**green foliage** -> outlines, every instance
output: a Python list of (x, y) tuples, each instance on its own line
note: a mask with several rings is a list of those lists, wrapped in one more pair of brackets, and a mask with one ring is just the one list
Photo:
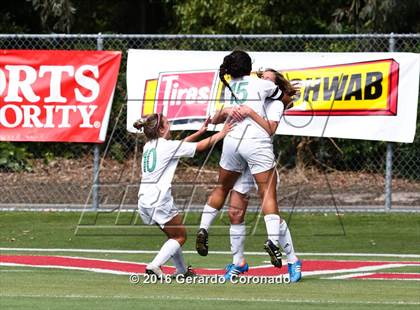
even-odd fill
[(124, 161), (125, 157), (123, 146), (119, 143), (113, 143), (110, 148), (109, 153), (110, 157), (116, 160), (121, 163)]
[(394, 173), (396, 176), (409, 178), (417, 180), (420, 180), (420, 108), (418, 108), (417, 119), (417, 123), (416, 134), (414, 140), (412, 144), (405, 143), (401, 143), (395, 144), (394, 165)]
[(28, 161), (32, 154), (28, 152), (24, 146), (20, 146), (7, 142), (0, 142), (0, 171), (21, 171), (23, 170), (30, 171), (31, 167), (29, 161)]
[(25, 31), (26, 27), (23, 25), (19, 25), (12, 19), (14, 19), (11, 13), (9, 12), (5, 12), (2, 17), (0, 21), (0, 30), (1, 32), (10, 33), (21, 33)]
[(251, 2), (245, 1), (200, 0), (190, 1), (179, 1), (174, 7), (179, 27), (179, 32), (187, 33), (265, 33), (273, 31), (273, 24), (268, 16), (272, 7), (274, 1), (256, 0)]
[(324, 152), (321, 157), (321, 158), (326, 165), (339, 170), (352, 170), (354, 171), (361, 170), (373, 172), (381, 171), (384, 167), (386, 148), (386, 142), (379, 142), (358, 140), (340, 139), (334, 139), (336, 146), (330, 141), (332, 140), (324, 139), (326, 140), (320, 152)]
[(345, 5), (336, 9), (333, 14), (334, 19), (330, 26), (331, 30), (335, 32), (358, 33), (369, 33), (373, 32), (380, 33), (391, 33), (389, 32), (401, 33), (420, 32), (420, 21), (418, 17), (420, 10), (420, 2), (417, 0), (407, 0), (403, 1), (389, 0), (384, 0), (380, 1), (374, 0), (352, 0), (346, 1)]
[(3, 2), (0, 11), (3, 17), (0, 23), (0, 31), (4, 33), (47, 33), (51, 32), (96, 33), (168, 33), (211, 34), (306, 33), (390, 33), (420, 33), (420, 20), (418, 16), (420, 5), (419, 0), (407, 0), (403, 1), (389, 0), (262, 0), (247, 1), (227, 0), (173, 0), (157, 1), (67, 0), (16, 0)]
[(420, 31), (420, 21), (417, 16), (420, 9), (420, 2), (416, 0), (399, 1), (391, 0), (378, 1), (372, 0), (277, 0), (236, 1), (232, 0), (190, 0), (184, 1), (179, 0), (175, 1), (167, 1), (167, 6), (174, 2), (174, 28), (176, 33), (207, 34), (214, 34), (218, 33), (233, 34), (248, 33), (252, 34), (263, 33), (368, 33), (414, 33)]
[(74, 16), (76, 9), (70, 0), (28, 0), (26, 1), (31, 2), (35, 11), (39, 12), (41, 21), (42, 27), (48, 31), (52, 31), (70, 33), (71, 26), (73, 22)]

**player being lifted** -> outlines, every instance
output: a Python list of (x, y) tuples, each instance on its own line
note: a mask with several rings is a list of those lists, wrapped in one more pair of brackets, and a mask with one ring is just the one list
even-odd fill
[(194, 276), (193, 272), (185, 266), (181, 248), (186, 240), (186, 230), (174, 202), (171, 192), (171, 185), (178, 162), (181, 157), (193, 157), (195, 153), (204, 151), (225, 137), (232, 128), (231, 122), (226, 123), (221, 131), (207, 138), (196, 143), (193, 142), (206, 132), (209, 119), (205, 122), (200, 130), (182, 140), (171, 140), (170, 126), (166, 117), (160, 114), (151, 114), (146, 119), (137, 121), (133, 124), (134, 128), (143, 131), (147, 139), (143, 149), (142, 168), (142, 177), (139, 192), (138, 207), (140, 215), (144, 223), (149, 225), (157, 224), (168, 238), (150, 264), (146, 265), (146, 273), (162, 277), (163, 273), (160, 267), (172, 257), (176, 270), (175, 275), (181, 274), (187, 277)]
[[(228, 194), (236, 183), (241, 174), (245, 172), (248, 167), (257, 185), (268, 236), (268, 240), (264, 243), (264, 248), (270, 256), (272, 264), (277, 267), (282, 267), (280, 244), (288, 254), (289, 270), (291, 281), (296, 282), (301, 278), (301, 263), (294, 254), (293, 245), (287, 223), (280, 218), (278, 209), (276, 188), (277, 180), (277, 174), (275, 168), (275, 159), (271, 137), (274, 134), (283, 111), (283, 104), (278, 101), (284, 99), (284, 93), (272, 81), (250, 77), (252, 65), (250, 56), (242, 51), (235, 51), (225, 57), (219, 73), (221, 80), (226, 86), (225, 100), (230, 101), (234, 107), (224, 109), (214, 117), (213, 122), (218, 122), (218, 116), (222, 120), (231, 114), (237, 119), (243, 118), (227, 136), (224, 141), (222, 155), (220, 160), (219, 183), (210, 196), (204, 208), (199, 229), (196, 240), (196, 248), (198, 253), (204, 257), (208, 252), (208, 229), (222, 207)], [(231, 226), (231, 237), (232, 252), (234, 253), (233, 264), (227, 266), (225, 276), (228, 280), (231, 276), (248, 271), (248, 266), (243, 257), (243, 247), (245, 232), (242, 216), (232, 219), (235, 224)], [(268, 106), (271, 102), (270, 118), (264, 119)], [(231, 74), (232, 80), (229, 85), (225, 79), (225, 74)], [(240, 189), (236, 198), (240, 197)], [(243, 238), (233, 238), (239, 235)], [(242, 200), (242, 206), (246, 206)]]
[[(233, 256), (233, 263), (228, 265), (226, 268), (225, 278), (228, 279), (233, 275), (241, 273), (244, 271), (245, 260), (244, 255), (245, 231), (245, 226), (244, 222), (245, 214), (248, 204), (248, 194), (255, 186), (255, 182), (249, 169), (247, 168), (237, 181), (234, 186), (230, 194), (230, 199), (228, 213), (231, 224), (230, 233), (231, 248)], [(271, 129), (268, 133), (270, 136), (274, 134), (281, 119), (283, 114), (283, 104), (285, 109), (289, 108), (293, 105), (292, 98), (297, 91), (291, 83), (285, 79), (282, 74), (273, 69), (266, 69), (258, 74), (259, 77), (274, 82), (284, 92), (283, 103), (278, 101), (267, 100), (266, 105), (266, 114), (264, 117), (269, 124)], [(286, 221), (281, 221), (280, 226), (279, 243), (285, 252), (287, 257), (289, 278), (293, 282), (299, 281), (301, 277), (301, 263), (295, 254), (292, 240)]]

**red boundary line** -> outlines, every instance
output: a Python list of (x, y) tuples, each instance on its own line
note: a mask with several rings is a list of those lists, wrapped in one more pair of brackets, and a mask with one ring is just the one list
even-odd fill
[[(0, 255), (0, 264), (14, 264), (26, 266), (49, 267), (64, 267), (86, 269), (96, 269), (100, 270), (130, 273), (145, 273), (146, 264), (142, 263), (126, 262), (86, 258), (57, 256), (43, 256), (21, 255)], [(304, 260), (303, 265), (303, 272), (315, 271), (352, 269), (361, 267), (378, 266), (386, 264), (401, 264), (401, 263), (420, 266), (420, 262), (405, 262), (393, 261), (389, 262), (363, 261), (348, 261), (328, 260), (324, 261), (318, 260)], [(287, 273), (287, 268), (280, 269), (270, 266), (251, 267), (247, 275), (252, 276), (275, 276)], [(222, 275), (226, 271), (223, 269), (216, 269), (194, 268), (197, 273), (203, 275)], [(162, 268), (165, 273), (171, 273), (175, 271), (174, 267), (166, 266)]]

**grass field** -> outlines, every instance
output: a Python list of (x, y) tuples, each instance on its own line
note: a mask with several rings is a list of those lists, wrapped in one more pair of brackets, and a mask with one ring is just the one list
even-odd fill
[[(128, 275), (108, 274), (76, 270), (63, 270), (55, 268), (37, 268), (26, 266), (0, 266), (0, 309), (175, 309), (188, 307), (200, 309), (254, 309), (258, 307), (271, 307), (287, 309), (418, 309), (420, 305), (420, 281), (343, 279), (329, 279), (327, 275), (314, 274), (305, 277), (301, 282), (294, 284), (156, 284), (130, 284)], [(35, 212), (1, 212), (0, 217), (0, 241), (1, 255), (40, 255), (80, 257), (129, 262), (146, 263), (153, 257), (154, 253), (129, 252), (139, 250), (158, 250), (164, 238), (156, 227), (147, 228), (132, 222), (131, 214), (124, 214), (116, 220), (115, 214), (101, 215), (96, 219), (91, 215), (84, 217), (75, 236), (81, 213)], [(364, 261), (399, 262), (420, 262), (420, 214), (354, 214), (342, 215), (343, 228), (334, 214), (284, 214), (289, 219), (296, 250), (302, 254), (305, 269), (305, 261), (316, 260)], [(207, 268), (221, 268), (230, 261), (230, 255), (218, 251), (229, 251), (228, 227), (224, 218), (220, 219), (210, 237), (210, 246), (212, 251), (207, 258), (194, 254), (194, 235), (198, 220), (198, 214), (188, 214), (190, 238), (185, 246), (187, 262), (194, 267)], [(251, 213), (247, 220), (251, 235), (247, 237), (246, 251), (253, 253), (246, 257), (251, 266), (267, 265), (268, 256), (260, 255), (265, 238), (265, 228), (262, 221), (257, 222)], [(420, 265), (397, 266), (379, 270), (383, 273), (399, 273), (420, 274)], [(394, 256), (379, 256), (382, 254), (398, 254)], [(402, 254), (414, 254), (404, 257), (397, 257)], [(325, 257), (323, 253), (336, 253)], [(334, 276), (346, 274), (337, 272)]]

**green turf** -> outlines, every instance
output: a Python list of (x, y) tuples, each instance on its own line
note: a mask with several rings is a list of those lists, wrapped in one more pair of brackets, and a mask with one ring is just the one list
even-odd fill
[(409, 309), (419, 305), (418, 295), (419, 289), (418, 282), (372, 281), (348, 280), (344, 281), (332, 280), (308, 279), (298, 284), (292, 285), (251, 285), (215, 284), (211, 285), (153, 284), (134, 285), (129, 283), (127, 276), (105, 275), (76, 271), (41, 270), (34, 272), (17, 272), (2, 273), (1, 309), (118, 309), (122, 308), (127, 309), (145, 306), (149, 309), (177, 309), (187, 305), (199, 309), (217, 309), (221, 308), (234, 309), (253, 309), (260, 307), (276, 306), (282, 309), (387, 309), (394, 308)]
[[(125, 214), (119, 220), (119, 225), (113, 225), (116, 215), (100, 215), (95, 225), (89, 225), (79, 226), (78, 235), (74, 235), (81, 213), (67, 213), (49, 212), (45, 213), (31, 212), (1, 212), (0, 217), (0, 247), (79, 248), (118, 249), (139, 249), (158, 250), (165, 238), (157, 227), (146, 227), (142, 225), (128, 225), (131, 215)], [(420, 214), (356, 214), (352, 213), (343, 215), (344, 233), (335, 214), (302, 214), (284, 215), (285, 219), (291, 218), (290, 226), (295, 244), (295, 249), (300, 252), (351, 252), (374, 253), (403, 253), (420, 254)], [(266, 238), (264, 222), (261, 218), (254, 234), (250, 231), (255, 227), (254, 215), (250, 215), (247, 220), (249, 236), (247, 238), (246, 251), (262, 251), (262, 245)], [(224, 217), (215, 223), (218, 227), (211, 230), (210, 243), (211, 250), (229, 250), (228, 225)], [(189, 214), (188, 219), (191, 226), (188, 231), (190, 237), (183, 249), (194, 250), (194, 238), (199, 218), (199, 214)], [(85, 218), (85, 223), (94, 223)], [(124, 217), (129, 218), (124, 222)]]
[[(0, 267), (0, 309), (178, 309), (188, 307), (192, 309), (254, 309), (258, 307), (289, 309), (418, 309), (420, 305), (420, 285), (418, 281), (342, 280), (328, 280), (318, 276), (305, 277), (300, 283), (288, 285), (251, 285), (215, 284), (211, 285), (149, 284), (134, 285), (129, 283), (128, 276), (101, 274), (74, 270), (40, 269), (24, 267)], [(147, 228), (137, 225), (130, 225), (130, 215), (126, 214), (119, 218), (119, 226), (113, 225), (115, 218), (113, 214), (106, 216), (101, 215), (96, 226), (83, 226), (75, 236), (74, 232), (80, 217), (80, 213), (65, 213), (1, 212), (0, 217), (0, 247), (59, 248), (63, 249), (80, 248), (90, 249), (157, 250), (165, 238), (156, 227)], [(420, 254), (420, 214), (344, 214), (343, 219), (345, 235), (335, 215), (313, 214), (293, 214), (290, 226), (293, 234), (296, 249), (300, 252), (403, 253)], [(63, 255), (145, 262), (150, 261), (154, 254), (72, 253), (66, 252), (42, 253), (32, 252), (38, 255)], [(198, 267), (221, 267), (230, 261), (229, 255), (214, 254), (204, 258), (194, 254), (186, 254), (186, 261)], [(220, 227), (213, 230), (210, 239), (211, 250), (229, 251), (228, 229), (224, 217), (217, 222)], [(265, 228), (261, 220), (254, 233), (247, 237), (246, 251), (261, 251), (265, 236)], [(188, 251), (194, 249), (194, 236), (198, 219), (197, 214), (190, 214), (188, 218), (190, 238), (185, 247)], [(247, 260), (253, 265), (263, 264), (268, 257), (248, 254)], [(418, 267), (387, 268), (384, 272), (419, 272)], [(22, 251), (3, 251), (2, 254), (29, 254)], [(248, 219), (249, 230), (254, 229), (252, 214)], [(396, 260), (396, 258), (368, 258), (378, 260)], [(351, 256), (337, 259), (365, 259)], [(93, 218), (84, 218), (85, 225)], [(314, 256), (309, 258), (328, 258)], [(285, 219), (291, 215), (285, 214)], [(404, 260), (419, 260), (414, 258)]]
[[(385, 273), (419, 273), (420, 275), (420, 266), (418, 265), (414, 265), (416, 266), (397, 267), (390, 268), (384, 269), (382, 269), (378, 272)], [(418, 259), (417, 260), (418, 262)]]

